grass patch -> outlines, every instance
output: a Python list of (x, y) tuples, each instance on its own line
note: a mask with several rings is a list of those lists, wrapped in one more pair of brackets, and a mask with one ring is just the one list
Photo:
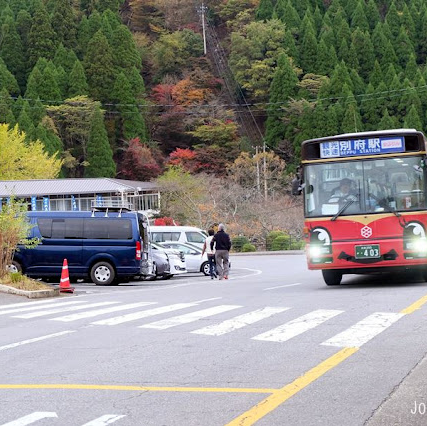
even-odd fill
[(52, 287), (23, 275), (20, 273), (9, 273), (4, 276), (0, 279), (0, 283), (20, 290), (30, 291), (43, 290), (48, 290), (52, 289)]

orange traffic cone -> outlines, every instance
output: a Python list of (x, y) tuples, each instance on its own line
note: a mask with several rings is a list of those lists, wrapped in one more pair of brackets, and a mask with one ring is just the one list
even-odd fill
[(59, 287), (61, 292), (73, 293), (74, 291), (74, 287), (71, 287), (70, 284), (68, 266), (67, 259), (64, 259), (63, 264), (60, 282), (60, 286)]

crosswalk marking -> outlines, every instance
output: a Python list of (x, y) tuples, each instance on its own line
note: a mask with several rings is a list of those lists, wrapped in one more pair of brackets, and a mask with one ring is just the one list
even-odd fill
[(20, 346), (52, 338), (76, 332), (74, 331), (76, 330), (68, 330), (64, 331), (47, 335), (18, 342), (10, 344), (4, 346), (0, 346), (0, 351), (1, 351), (14, 348)]
[(265, 307), (236, 317), (222, 322), (218, 324), (214, 324), (191, 332), (191, 333), (205, 335), (217, 336), (225, 334), (244, 327), (271, 316), (275, 314), (283, 312), (291, 308), (286, 307), (282, 308), (278, 307)]
[(45, 418), (56, 418), (58, 417), (56, 413), (54, 412), (34, 412), (34, 413), (27, 415), (15, 420), (2, 425), (0, 426), (25, 426)]
[[(33, 306), (25, 308), (17, 308), (8, 310), (0, 311), (0, 315), (4, 315), (12, 313), (23, 312), (33, 311), (38, 310), (47, 309), (53, 307), (50, 305), (47, 306), (44, 305), (40, 306)], [(78, 301), (74, 301), (66, 302), (55, 305), (55, 306), (60, 307), (78, 304), (82, 303), (84, 302), (80, 300)]]
[(27, 318), (25, 319), (39, 317), (48, 315), (53, 314), (64, 312), (80, 310), (88, 308), (103, 306), (116, 304), (120, 302), (97, 302), (99, 303), (94, 303), (83, 305), (63, 308), (61, 307), (45, 311), (39, 312), (34, 312), (26, 314), (14, 316), (14, 318)]
[(155, 322), (139, 326), (141, 328), (151, 328), (155, 329), (162, 330), (196, 321), (202, 318), (209, 317), (209, 316), (229, 311), (235, 309), (243, 307), (239, 305), (220, 305), (215, 307), (205, 309), (186, 314)]
[(124, 415), (123, 415), (106, 414), (83, 425), (84, 426), (104, 426), (110, 424), (111, 424), (124, 417), (127, 417)]
[(110, 307), (108, 308), (100, 309), (79, 313), (58, 317), (50, 319), (52, 321), (56, 321), (69, 322), (92, 317), (104, 314), (109, 313), (136, 308), (149, 305), (156, 304), (156, 302), (139, 302), (137, 303), (127, 304), (123, 305)]
[(8, 309), (22, 307), (29, 307), (39, 305), (44, 305), (49, 304), (56, 303), (59, 301), (53, 298), (52, 299), (40, 300), (35, 301), (31, 302), (25, 302), (10, 304), (0, 306), (0, 311), (4, 309)]
[(169, 305), (168, 306), (150, 309), (138, 312), (116, 317), (97, 321), (90, 324), (103, 325), (115, 325), (148, 317), (153, 316), (186, 308), (196, 306), (198, 305), (195, 303), (181, 303), (177, 304)]
[(252, 338), (254, 340), (279, 342), (284, 342), (317, 326), (343, 312), (339, 310), (324, 310), (320, 309), (299, 317), (265, 333), (260, 334)]
[(387, 313), (377, 312), (368, 316), (354, 325), (324, 342), (321, 344), (323, 345), (339, 347), (360, 347), (364, 344), (383, 331), (406, 314), (399, 313)]

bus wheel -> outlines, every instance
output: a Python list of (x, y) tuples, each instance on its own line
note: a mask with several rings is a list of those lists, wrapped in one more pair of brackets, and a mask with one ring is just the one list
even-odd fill
[(97, 263), (92, 267), (90, 275), (93, 282), (97, 285), (111, 285), (115, 279), (115, 271), (111, 264), (107, 262), (102, 261)]
[(337, 285), (341, 283), (342, 278), (342, 274), (343, 273), (338, 270), (322, 270), (323, 279), (328, 286)]

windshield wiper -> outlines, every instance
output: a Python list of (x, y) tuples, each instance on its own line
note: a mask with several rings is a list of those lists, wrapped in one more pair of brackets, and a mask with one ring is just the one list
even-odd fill
[(356, 195), (352, 195), (351, 198), (343, 206), (331, 219), (331, 221), (335, 221), (353, 202), (357, 200), (357, 196)]
[(368, 193), (368, 196), (373, 198), (374, 200), (378, 202), (379, 206), (385, 208), (388, 212), (392, 213), (398, 218), (402, 217), (400, 216), (402, 215), (398, 212), (388, 204), (384, 198), (382, 199), (378, 198), (378, 197), (371, 193)]

